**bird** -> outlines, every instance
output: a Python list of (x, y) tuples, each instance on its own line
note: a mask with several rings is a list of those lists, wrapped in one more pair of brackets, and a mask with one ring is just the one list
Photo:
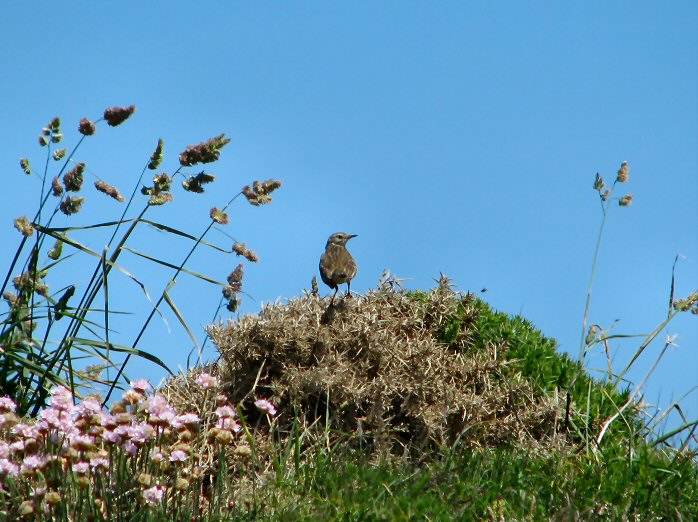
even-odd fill
[(347, 284), (347, 295), (350, 295), (350, 283), (357, 273), (357, 266), (355, 261), (346, 248), (347, 241), (357, 236), (342, 232), (338, 232), (331, 235), (328, 239), (326, 244), (325, 251), (320, 258), (319, 267), (321, 278), (326, 285), (335, 290), (330, 305), (332, 305), (338, 291), (340, 284)]

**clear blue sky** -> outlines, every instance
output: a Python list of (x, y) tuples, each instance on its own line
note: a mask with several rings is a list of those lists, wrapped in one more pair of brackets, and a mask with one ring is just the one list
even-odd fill
[[(649, 333), (666, 315), (671, 265), (677, 253), (687, 257), (677, 265), (677, 295), (685, 296), (698, 287), (698, 4), (690, 1), (657, 4), (630, 2), (557, 3), (423, 2), (173, 2), (5, 4), (1, 24), (0, 161), (3, 176), (0, 266), (7, 267), (19, 238), (11, 223), (19, 214), (33, 215), (38, 197), (38, 179), (22, 175), (17, 159), (28, 155), (38, 167), (43, 159), (35, 137), (52, 116), (63, 117), (68, 146), (76, 139), (75, 127), (81, 117), (97, 118), (108, 106), (135, 104), (139, 109), (132, 119), (114, 130), (102, 125), (78, 155), (96, 173), (128, 193), (159, 137), (166, 141), (165, 171), (172, 172), (184, 147), (225, 131), (233, 140), (210, 170), (220, 177), (204, 197), (176, 191), (173, 205), (150, 212), (150, 217), (197, 234), (205, 226), (209, 207), (220, 206), (252, 179), (281, 178), (285, 184), (268, 207), (254, 208), (241, 201), (232, 208), (227, 232), (256, 251), (263, 261), (246, 269), (243, 313), (255, 313), (263, 302), (292, 298), (308, 287), (328, 235), (338, 230), (359, 235), (349, 244), (360, 268), (352, 288), (361, 293), (375, 287), (384, 267), (407, 280), (408, 288), (430, 288), (441, 271), (453, 278), (460, 290), (489, 290), (482, 296), (498, 310), (524, 315), (576, 357), (593, 250), (601, 214), (592, 183), (597, 170), (611, 182), (622, 160), (631, 163), (631, 181), (619, 190), (636, 195), (631, 208), (611, 208), (591, 308), (591, 321), (607, 326), (619, 318), (616, 333)], [(660, 337), (676, 333), (678, 348), (671, 348), (646, 389), (646, 401), (664, 407), (698, 384), (698, 323), (695, 316), (682, 315)], [(183, 278), (171, 294), (196, 330), (210, 321), (221, 292), (215, 287)], [(191, 346), (169, 313), (170, 332), (157, 321), (140, 347), (163, 357), (173, 368), (183, 364)], [(145, 229), (132, 246), (178, 263), (186, 245)], [(119, 204), (89, 192), (84, 213), (63, 221), (67, 224), (84, 224), (118, 217)], [(189, 267), (221, 280), (237, 264), (235, 259), (200, 251)], [(154, 295), (170, 275), (126, 256), (121, 263), (146, 282)], [(122, 309), (144, 309), (142, 294), (126, 280), (111, 292)], [(658, 341), (647, 350), (630, 376), (638, 382), (664, 343)], [(616, 370), (632, 355), (639, 341), (613, 343)], [(152, 367), (139, 363), (129, 373), (134, 377), (161, 377)], [(85, 270), (48, 283), (57, 289), (69, 281), (86, 282)], [(691, 418), (698, 416), (698, 392), (681, 402)], [(116, 325), (125, 343), (134, 336), (128, 321)], [(99, 250), (105, 240), (87, 235), (77, 237)], [(591, 354), (590, 368), (605, 368), (604, 356)], [(209, 238), (227, 247), (231, 241), (218, 232)]]

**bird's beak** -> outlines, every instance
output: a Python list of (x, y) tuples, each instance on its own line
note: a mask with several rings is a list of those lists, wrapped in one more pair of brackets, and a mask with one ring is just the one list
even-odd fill
[(350, 234), (348, 235), (349, 239), (350, 239), (358, 236), (356, 235), (352, 235)]

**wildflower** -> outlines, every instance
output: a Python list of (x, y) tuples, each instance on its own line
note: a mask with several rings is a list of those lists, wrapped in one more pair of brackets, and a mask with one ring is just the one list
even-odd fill
[(617, 172), (617, 176), (616, 181), (620, 183), (623, 183), (628, 181), (629, 177), (629, 167), (627, 162), (623, 162), (620, 168)]
[(187, 490), (190, 484), (189, 480), (183, 477), (177, 477), (175, 480), (174, 487), (176, 490), (181, 491)]
[(606, 201), (610, 195), (611, 192), (610, 189), (606, 189), (601, 196), (602, 201)]
[(20, 166), (26, 175), (30, 175), (32, 171), (30, 167), (29, 159), (25, 158), (21, 158), (20, 161)]
[(241, 243), (235, 242), (233, 245), (232, 250), (236, 255), (245, 257), (248, 261), (253, 262), (258, 262), (259, 258), (256, 253), (248, 249), (247, 248), (245, 243)]
[(108, 125), (114, 127), (119, 125), (129, 118), (135, 111), (136, 109), (135, 105), (131, 105), (128, 107), (114, 107), (106, 109), (104, 113), (104, 118), (107, 122)]
[(25, 215), (15, 219), (14, 224), (15, 228), (25, 237), (30, 237), (34, 234), (34, 229), (32, 224)]
[(108, 470), (110, 463), (108, 458), (104, 455), (100, 454), (91, 458), (89, 463), (91, 468), (94, 470)]
[(130, 385), (133, 390), (141, 394), (145, 394), (152, 389), (151, 385), (148, 381), (143, 379), (138, 380), (132, 381), (131, 380)]
[(147, 410), (156, 424), (168, 424), (176, 415), (175, 410), (171, 407), (166, 399), (160, 395), (155, 395), (147, 399)]
[(262, 412), (272, 416), (276, 415), (277, 411), (273, 404), (265, 399), (259, 399), (254, 402), (255, 406)]
[(249, 457), (252, 453), (252, 449), (247, 445), (244, 444), (237, 446), (234, 451), (235, 455), (240, 457), (245, 458)]
[(30, 455), (25, 457), (21, 465), (20, 470), (21, 474), (27, 476), (34, 475), (38, 471), (43, 468), (46, 463), (45, 459), (39, 456), (35, 455)]
[(117, 445), (122, 443), (124, 439), (123, 436), (115, 431), (109, 430), (105, 430), (102, 434), (102, 439), (107, 442), (113, 444)]
[(9, 397), (0, 397), (0, 413), (15, 412), (16, 410), (16, 403)]
[(163, 461), (165, 457), (163, 453), (159, 450), (153, 449), (150, 453), (150, 457), (153, 462), (159, 463)]
[(50, 506), (57, 505), (60, 501), (61, 503), (62, 498), (60, 493), (56, 491), (51, 491), (46, 493), (45, 498), (44, 496), (46, 503)]
[(68, 150), (64, 148), (62, 149), (58, 149), (54, 151), (52, 156), (54, 160), (55, 161), (59, 161), (66, 155), (67, 151)]
[(91, 436), (87, 435), (76, 435), (71, 441), (71, 446), (78, 451), (87, 451), (95, 448), (94, 440)]
[(74, 464), (73, 463), (72, 469), (75, 473), (80, 474), (87, 474), (89, 471), (89, 463), (87, 462), (81, 461)]
[(49, 404), (60, 410), (72, 410), (73, 406), (73, 395), (68, 389), (63, 386), (57, 385), (51, 389), (50, 393)]
[(311, 294), (316, 296), (319, 294), (319, 290), (316, 276), (314, 275), (311, 281)]
[(44, 147), (48, 145), (48, 140), (43, 136), (39, 136), (38, 139), (39, 145), (42, 147)]
[(215, 426), (220, 430), (232, 432), (236, 433), (241, 431), (241, 427), (239, 423), (232, 417), (221, 417), (217, 422)]
[(81, 189), (83, 182), (83, 174), (85, 167), (85, 163), (79, 163), (72, 169), (64, 175), (63, 180), (65, 187), (67, 191), (77, 192)]
[(213, 376), (208, 373), (203, 373), (195, 380), (195, 384), (204, 390), (212, 388), (217, 388), (219, 383), (217, 377)]
[(236, 410), (229, 405), (218, 406), (214, 413), (221, 418), (232, 418), (236, 417)]
[(80, 405), (76, 407), (76, 410), (78, 418), (90, 417), (100, 413), (102, 411), (100, 402), (92, 398), (88, 398), (83, 401)]
[(163, 156), (164, 142), (162, 139), (159, 139), (155, 150), (151, 156), (150, 161), (148, 165), (148, 170), (157, 170), (163, 160)]
[(94, 185), (97, 190), (103, 193), (120, 202), (124, 202), (125, 199), (116, 188), (101, 180), (95, 181)]
[(228, 214), (224, 212), (215, 207), (210, 210), (210, 218), (215, 222), (219, 224), (224, 224), (222, 225), (228, 224), (229, 220)]
[(137, 455), (138, 451), (138, 446), (136, 445), (132, 442), (128, 440), (126, 440), (121, 444), (121, 448), (122, 450), (127, 456), (134, 457)]
[(128, 428), (128, 435), (131, 441), (137, 446), (141, 446), (147, 442), (155, 437), (155, 429), (150, 424), (143, 422)]
[(234, 438), (232, 433), (230, 430), (222, 429), (215, 427), (208, 431), (207, 439), (210, 443), (214, 442), (226, 445), (232, 443)]
[(186, 461), (188, 456), (186, 452), (178, 449), (171, 452), (170, 455), (169, 460), (172, 462), (184, 462)]
[(59, 197), (61, 196), (64, 190), (64, 188), (60, 181), (59, 176), (57, 176), (53, 179), (52, 184), (52, 192), (54, 196)]
[(631, 203), (633, 199), (633, 195), (632, 194), (628, 194), (620, 199), (619, 204), (621, 206), (629, 206)]
[(81, 207), (84, 202), (84, 197), (79, 197), (73, 198), (69, 196), (64, 199), (60, 204), (60, 210), (66, 215), (72, 215), (80, 211)]
[(18, 466), (6, 458), (0, 458), (0, 478), (10, 477), (12, 478), (16, 477), (19, 473), (19, 466)]
[(139, 403), (144, 396), (134, 390), (130, 389), (125, 392), (122, 397), (123, 401), (128, 404), (133, 405)]
[(182, 166), (190, 166), (201, 163), (210, 163), (218, 160), (220, 156), (220, 150), (231, 141), (226, 139), (225, 134), (221, 134), (197, 145), (187, 147), (185, 151), (180, 154), (179, 161)]
[(19, 511), (20, 516), (27, 517), (33, 513), (34, 513), (35, 507), (33, 500), (25, 500), (20, 504)]
[(161, 502), (162, 498), (163, 498), (164, 492), (163, 488), (158, 486), (155, 486), (143, 491), (142, 496), (146, 503), (153, 505), (157, 503)]

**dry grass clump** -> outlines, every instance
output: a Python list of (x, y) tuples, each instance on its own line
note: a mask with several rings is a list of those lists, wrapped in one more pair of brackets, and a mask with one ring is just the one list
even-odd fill
[[(327, 300), (311, 295), (290, 300), (287, 304), (267, 304), (260, 313), (209, 328), (209, 332), (220, 353), (217, 372), (232, 403), (241, 403), (247, 419), (260, 415), (251, 404), (254, 398), (269, 397), (279, 408), (278, 428), (291, 430), (294, 420), (300, 421), (306, 442), (334, 431), (380, 454), (410, 452), (451, 445), (457, 440), (468, 446), (501, 446), (534, 447), (536, 442), (547, 442), (556, 435), (561, 406), (519, 376), (504, 375), (506, 343), (498, 343), (474, 350), (471, 329), (479, 311), (473, 296), (454, 293), (444, 281), (431, 292), (410, 293), (384, 288), (357, 298), (346, 298), (329, 309)], [(176, 394), (192, 405), (198, 390), (179, 382)]]

